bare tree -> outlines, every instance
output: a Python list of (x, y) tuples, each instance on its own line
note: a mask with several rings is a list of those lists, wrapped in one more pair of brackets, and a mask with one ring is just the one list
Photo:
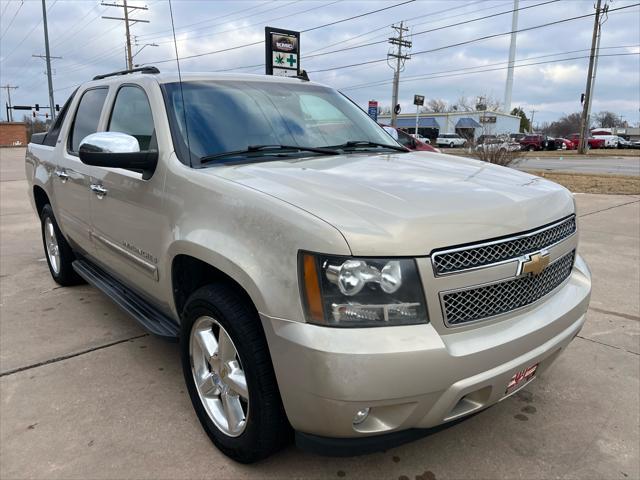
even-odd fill
[(471, 97), (460, 95), (454, 105), (454, 110), (470, 112), (472, 111), (485, 110), (495, 111), (500, 109), (501, 105), (500, 101), (494, 97), (486, 95)]
[(613, 112), (609, 111), (602, 111), (594, 116), (595, 121), (595, 125), (602, 128), (608, 128), (623, 127), (624, 123), (620, 117)]
[(460, 95), (454, 104), (454, 109), (460, 111), (465, 111), (467, 112), (476, 110), (475, 105), (475, 101), (464, 95)]
[(439, 113), (446, 112), (448, 109), (448, 105), (446, 101), (442, 99), (434, 99), (427, 100), (427, 104), (420, 111), (424, 113), (428, 112)]
[(579, 131), (581, 118), (581, 113), (577, 112), (562, 116), (560, 119), (553, 122), (546, 128), (544, 133), (549, 133), (554, 135), (563, 137)]

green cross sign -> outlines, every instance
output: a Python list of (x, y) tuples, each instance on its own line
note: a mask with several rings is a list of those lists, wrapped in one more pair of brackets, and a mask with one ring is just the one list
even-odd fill
[(296, 57), (292, 54), (290, 54), (288, 58), (286, 60), (287, 63), (289, 63), (289, 66), (293, 68), (297, 61)]

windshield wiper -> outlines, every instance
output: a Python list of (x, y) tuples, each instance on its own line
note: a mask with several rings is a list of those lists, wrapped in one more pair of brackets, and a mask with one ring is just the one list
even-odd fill
[(374, 142), (363, 140), (357, 140), (355, 141), (349, 141), (343, 144), (337, 145), (333, 145), (326, 148), (335, 149), (344, 149), (364, 147), (380, 147), (394, 150), (402, 152), (408, 152), (409, 150), (405, 147)]
[(297, 146), (295, 145), (275, 145), (252, 145), (243, 150), (232, 151), (209, 155), (204, 156), (199, 159), (200, 164), (204, 164), (209, 163), (221, 158), (238, 156), (252, 153), (261, 152), (265, 153), (278, 152), (279, 155), (287, 151), (291, 151), (298, 152), (302, 151), (309, 152), (318, 153), (326, 155), (340, 155), (339, 151), (329, 148)]

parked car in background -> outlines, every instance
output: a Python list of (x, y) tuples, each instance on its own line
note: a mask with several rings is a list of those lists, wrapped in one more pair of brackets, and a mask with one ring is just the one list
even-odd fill
[[(600, 138), (588, 137), (587, 140), (589, 148), (598, 149), (605, 148), (605, 140)], [(580, 134), (574, 133), (566, 137), (570, 140), (576, 145), (577, 149), (579, 145)]]
[(541, 134), (531, 134), (523, 137), (519, 142), (523, 150), (533, 151), (550, 150), (556, 150), (555, 139), (546, 136)]
[(454, 133), (453, 134), (443, 133), (438, 136), (436, 142), (437, 146), (444, 146), (452, 148), (455, 147), (461, 147), (466, 146), (467, 140), (459, 135)]
[(418, 151), (427, 151), (441, 153), (440, 150), (416, 138), (404, 131), (387, 125), (381, 125), (395, 140), (403, 146), (411, 150)]
[(511, 133), (509, 136), (510, 139), (515, 142), (519, 142), (520, 140), (526, 136), (526, 134), (524, 133)]
[(476, 141), (476, 144), (480, 144), (489, 143), (497, 140), (499, 136), (487, 134), (483, 134), (478, 137)]
[(418, 134), (413, 133), (408, 135), (424, 143), (430, 144), (431, 143), (430, 139), (418, 133)]
[(592, 137), (596, 139), (600, 139), (604, 140), (604, 148), (618, 148), (619, 138), (621, 138), (616, 135), (595, 135)]
[(496, 138), (496, 139), (489, 140), (476, 146), (476, 151), (495, 151), (512, 152), (521, 150), (521, 146), (519, 143), (504, 139), (500, 139)]
[(622, 137), (618, 136), (618, 144), (617, 148), (622, 149), (624, 149), (633, 148), (633, 142), (629, 141)]
[(576, 149), (576, 144), (570, 140), (565, 138), (556, 138), (555, 141), (555, 146), (557, 150), (572, 150)]

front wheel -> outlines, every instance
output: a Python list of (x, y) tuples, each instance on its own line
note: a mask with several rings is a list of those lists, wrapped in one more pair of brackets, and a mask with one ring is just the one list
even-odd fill
[(452, 141), (449, 145), (450, 148), (453, 148), (454, 147), (454, 143)]
[(241, 463), (251, 463), (264, 458), (275, 452), (289, 440), (291, 430), (286, 419), (270, 357), (267, 343), (257, 314), (250, 304), (229, 287), (221, 284), (213, 284), (201, 288), (191, 295), (184, 310), (181, 334), (181, 353), (184, 377), (194, 408), (203, 427), (213, 442), (224, 454)]
[(75, 259), (72, 249), (62, 234), (55, 218), (51, 205), (47, 204), (43, 208), (40, 215), (41, 221), (41, 229), (43, 244), (47, 262), (52, 277), (60, 286), (72, 286), (84, 283), (84, 280), (77, 274), (73, 268), (72, 263)]

